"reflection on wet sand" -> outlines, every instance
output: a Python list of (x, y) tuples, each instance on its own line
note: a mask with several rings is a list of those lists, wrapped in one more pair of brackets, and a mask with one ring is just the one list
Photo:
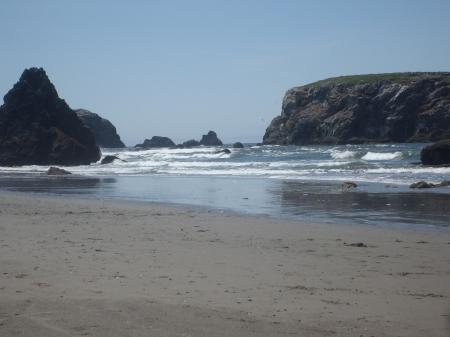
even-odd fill
[(285, 181), (268, 191), (273, 195), (274, 202), (279, 199), (282, 214), (290, 214), (307, 217), (318, 221), (347, 222), (359, 224), (378, 225), (397, 223), (401, 226), (415, 225), (448, 227), (448, 208), (450, 204), (450, 194), (430, 193), (425, 191), (397, 192), (393, 189), (376, 192), (369, 192), (360, 188), (344, 190), (337, 187), (324, 184), (317, 184), (292, 181)]
[(411, 190), (403, 186), (387, 188), (380, 184), (358, 184), (356, 189), (342, 189), (332, 182), (309, 182), (266, 179), (193, 178), (156, 176), (150, 177), (108, 177), (102, 178), (77, 176), (73, 177), (61, 176), (55, 177), (37, 176), (12, 179), (8, 177), (0, 177), (0, 188), (15, 191), (82, 197), (121, 200), (149, 201), (200, 207), (207, 207), (212, 210), (249, 214), (259, 216), (281, 217), (296, 220), (361, 225), (367, 225), (429, 230), (435, 227), (450, 229), (448, 222), (448, 210), (450, 194), (448, 189), (428, 191), (420, 190)]
[(115, 178), (92, 178), (78, 177), (56, 176), (45, 176), (43, 177), (12, 179), (8, 179), (0, 178), (0, 188), (6, 188), (9, 190), (16, 191), (42, 193), (48, 193), (77, 194), (85, 195), (96, 194), (98, 189), (109, 189), (114, 188), (117, 181)]

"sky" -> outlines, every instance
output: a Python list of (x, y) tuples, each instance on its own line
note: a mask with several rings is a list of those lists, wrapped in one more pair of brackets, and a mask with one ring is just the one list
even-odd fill
[(177, 143), (192, 139), (200, 140), (202, 135), (213, 129), (224, 143), (243, 142), (260, 142), (271, 120), (280, 114), (283, 96), (288, 89), (331, 77), (350, 75), (412, 71), (450, 71), (450, 0), (375, 0), (256, 1), (150, 0), (119, 1), (115, 0), (0, 0), (0, 97), (4, 96), (19, 79), (24, 69), (32, 67), (43, 67), (59, 95), (73, 109), (87, 109), (112, 122), (126, 145), (132, 146), (154, 136), (165, 136)]

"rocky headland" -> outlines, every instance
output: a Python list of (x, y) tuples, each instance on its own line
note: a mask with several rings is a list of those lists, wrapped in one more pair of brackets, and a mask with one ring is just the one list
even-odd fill
[(117, 133), (115, 126), (108, 120), (101, 117), (97, 114), (85, 109), (76, 109), (75, 112), (78, 116), (89, 128), (94, 134), (97, 145), (103, 148), (126, 148), (125, 144), (121, 141), (120, 137)]
[(101, 155), (100, 148), (96, 145), (94, 135), (88, 127), (79, 119), (77, 115), (58, 94), (55, 88), (42, 68), (31, 68), (25, 70), (18, 81), (4, 97), (4, 103), (0, 108), (0, 166), (41, 165), (87, 165), (100, 159)]
[(319, 144), (344, 144), (402, 142), (433, 142), (450, 138), (450, 73), (394, 73), (388, 74), (349, 76), (333, 78), (288, 90), (283, 98), (281, 115), (274, 118), (268, 127), (263, 138), (263, 144), (294, 145)]

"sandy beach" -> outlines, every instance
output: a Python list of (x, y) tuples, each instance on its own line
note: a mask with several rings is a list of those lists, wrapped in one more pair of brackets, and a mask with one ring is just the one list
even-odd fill
[(370, 227), (320, 224), (228, 214), (190, 208), (170, 207), (148, 202), (128, 202), (42, 197), (36, 195), (0, 192), (0, 336), (276, 336), (287, 335), (310, 336), (450, 336), (450, 237), (448, 233), (409, 231)]

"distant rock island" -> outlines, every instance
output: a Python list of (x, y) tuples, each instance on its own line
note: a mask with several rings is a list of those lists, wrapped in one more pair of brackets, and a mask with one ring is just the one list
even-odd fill
[(41, 68), (31, 68), (25, 70), (18, 81), (4, 97), (4, 103), (0, 108), (0, 166), (41, 165), (87, 165), (100, 159), (101, 153), (95, 142), (94, 134), (78, 117), (76, 113), (70, 108), (64, 100), (59, 98), (55, 88), (48, 78), (45, 71)]
[(281, 115), (274, 118), (268, 127), (263, 138), (263, 144), (294, 145), (319, 144), (354, 144), (372, 142), (380, 143), (395, 142), (433, 142), (450, 138), (450, 73), (401, 73), (349, 76), (332, 78), (288, 90), (283, 98)]
[(170, 138), (166, 137), (156, 136), (154, 136), (150, 139), (145, 139), (143, 143), (135, 145), (135, 148), (162, 148), (175, 146), (175, 144)]
[(117, 133), (115, 126), (108, 120), (101, 117), (97, 114), (85, 109), (75, 109), (74, 111), (78, 116), (89, 128), (94, 134), (97, 145), (103, 148), (126, 148), (125, 144), (121, 141), (120, 137)]
[(199, 145), (210, 146), (221, 146), (223, 145), (222, 141), (218, 138), (216, 133), (213, 131), (209, 131), (207, 135), (203, 135), (201, 140), (199, 141)]
[(207, 135), (203, 135), (201, 140), (197, 141), (193, 139), (186, 141), (182, 144), (176, 145), (169, 137), (153, 136), (150, 140), (146, 139), (142, 144), (136, 144), (134, 148), (163, 148), (180, 149), (184, 148), (200, 146), (200, 145), (207, 146), (221, 146), (223, 145), (222, 141), (218, 138), (216, 133), (213, 131), (209, 131)]

